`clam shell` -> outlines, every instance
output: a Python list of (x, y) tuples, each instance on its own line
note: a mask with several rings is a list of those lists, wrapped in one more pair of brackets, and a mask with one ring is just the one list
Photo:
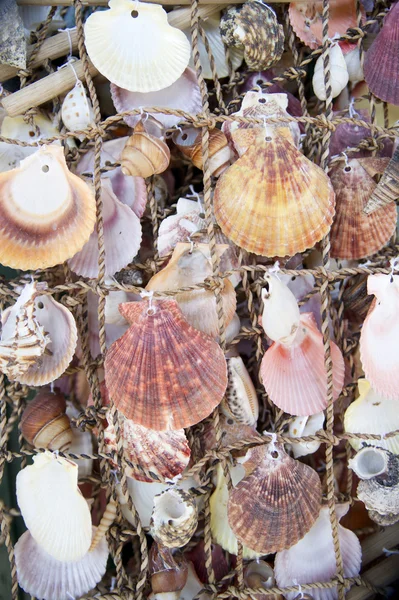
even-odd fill
[[(316, 434), (317, 431), (323, 429), (325, 418), (324, 413), (321, 412), (311, 416), (298, 417), (291, 421), (289, 427), (289, 435), (292, 437), (304, 437)], [(297, 458), (311, 454), (316, 452), (320, 446), (322, 442), (307, 442), (299, 443), (291, 442), (290, 444), (294, 457)]]
[[(266, 352), (262, 360), (260, 374), (266, 390), (274, 404), (289, 414), (297, 416), (306, 416), (318, 413), (327, 407), (327, 377), (324, 362), (323, 338), (317, 327), (312, 313), (301, 314), (300, 325), (296, 337), (292, 343), (287, 346), (276, 341)], [(336, 343), (332, 342), (330, 346), (333, 365), (333, 397), (335, 401), (341, 392), (344, 381), (344, 359)]]
[(199, 422), (211, 413), (221, 400), (227, 387), (227, 372), (226, 363), (222, 350), (210, 337), (194, 329), (184, 318), (175, 300), (156, 300), (153, 309), (149, 309), (149, 303), (145, 301), (133, 303), (121, 304), (120, 311), (131, 324), (128, 331), (109, 348), (105, 361), (105, 377), (108, 391), (116, 406), (126, 417), (143, 426), (160, 431), (187, 427)]
[(230, 493), (228, 505), (228, 518), (230, 526), (239, 540), (255, 551), (264, 554), (274, 553), (290, 547), (304, 537), (317, 519), (321, 506), (321, 485), (318, 474), (306, 465), (289, 457), (280, 445), (274, 450), (268, 446), (257, 447), (249, 451), (249, 460), (244, 464), (247, 474)]
[(173, 488), (171, 488), (154, 497), (154, 507), (152, 513), (150, 525), (150, 532), (155, 541), (165, 547), (170, 548), (179, 548), (187, 544), (195, 533), (198, 523), (197, 507), (191, 495), (185, 491)]
[(15, 268), (24, 270), (50, 267), (63, 262), (80, 250), (87, 241), (94, 227), (95, 221), (95, 200), (90, 188), (67, 168), (62, 148), (55, 146), (44, 146), (22, 161), (20, 167), (0, 174), (0, 260), (2, 264)]
[(371, 92), (381, 100), (395, 105), (399, 105), (399, 86), (396, 75), (399, 68), (399, 8), (396, 4), (391, 7), (390, 12), (386, 15), (382, 28), (374, 40), (366, 54), (364, 62), (364, 72), (365, 80)]
[[(328, 506), (323, 506), (316, 521), (308, 533), (292, 547), (277, 553), (275, 561), (275, 576), (279, 587), (286, 587), (294, 585), (328, 581), (336, 575), (336, 562)], [(348, 578), (358, 576), (361, 566), (361, 547), (357, 536), (350, 530), (338, 524), (338, 535), (343, 563), (344, 576)], [(311, 597), (315, 600), (338, 600), (338, 592), (336, 588), (311, 588)], [(349, 504), (336, 505), (337, 516), (339, 520), (348, 510)], [(297, 592), (290, 592), (283, 595), (289, 600), (296, 598)]]
[[(195, 73), (192, 68), (186, 68), (182, 75), (171, 85), (158, 92), (140, 93), (130, 92), (111, 83), (111, 96), (117, 112), (122, 112), (139, 108), (152, 107), (162, 107), (182, 110), (190, 114), (195, 115), (202, 111), (202, 106), (201, 95)], [(177, 116), (150, 112), (156, 119), (162, 123), (165, 128), (171, 128), (178, 124), (183, 118)], [(135, 127), (141, 115), (124, 116), (124, 121), (131, 127)]]
[(1, 3), (0, 10), (0, 21), (2, 25), (0, 36), (0, 64), (10, 65), (20, 69), (26, 69), (27, 52), (23, 22), (19, 13), (17, 3), (13, 0), (5, 0)]
[(42, 550), (46, 552), (59, 561), (75, 561), (81, 559), (88, 552), (91, 542), (92, 534), (91, 517), (87, 502), (81, 494), (77, 484), (78, 467), (72, 462), (47, 452), (33, 456), (33, 465), (27, 466), (18, 473), (16, 483), (17, 501), (26, 525), (35, 541), (40, 545)]
[[(34, 539), (29, 531), (25, 531), (19, 539), (14, 548), (18, 582), (24, 591), (40, 600), (65, 600), (69, 596), (77, 598), (88, 592), (98, 584), (104, 575), (109, 551), (104, 537), (93, 551), (86, 553), (80, 560), (64, 562), (56, 559), (46, 552)], [(96, 529), (92, 527), (93, 535)]]
[(66, 128), (72, 132), (85, 129), (90, 125), (94, 123), (94, 115), (93, 108), (89, 99), (86, 94), (83, 84), (79, 80), (74, 87), (66, 96), (62, 104), (61, 111), (62, 120)]
[(169, 25), (166, 12), (161, 6), (143, 4), (139, 5), (132, 0), (109, 0), (109, 10), (93, 12), (85, 22), (85, 42), (89, 56), (96, 68), (112, 83), (130, 91), (144, 93), (161, 90), (173, 84), (181, 75), (187, 66), (190, 58), (190, 46), (184, 34), (177, 29)]
[(72, 442), (73, 436), (69, 419), (65, 413), (66, 409), (66, 403), (64, 395), (60, 393), (52, 393), (46, 390), (41, 390), (27, 406), (24, 411), (21, 418), (20, 425), (21, 431), (25, 439), (31, 444), (38, 448), (47, 448), (50, 450), (59, 450), (63, 452), (68, 451)]
[(346, 167), (339, 163), (330, 173), (330, 177), (336, 196), (336, 212), (330, 234), (332, 256), (343, 259), (359, 259), (374, 254), (380, 250), (388, 243), (396, 228), (397, 211), (394, 203), (379, 208), (370, 215), (366, 215), (363, 211), (373, 191), (377, 185), (371, 175), (383, 172), (390, 159), (378, 158), (364, 158), (362, 159), (350, 159)]
[(239, 423), (251, 426), (255, 426), (259, 415), (259, 404), (255, 388), (253, 382), (240, 356), (227, 358), (228, 380), (228, 385), (225, 399), (223, 400), (222, 407), (226, 414), (231, 416)]
[[(329, 50), (330, 70), (330, 84), (332, 92), (332, 98), (337, 97), (346, 86), (349, 80), (349, 75), (343, 53), (338, 43), (331, 45)], [(316, 62), (314, 73), (312, 80), (313, 89), (315, 94), (320, 100), (325, 101), (326, 99), (326, 88), (324, 78), (324, 67), (323, 56), (321, 55)]]
[(250, 252), (266, 256), (280, 256), (293, 255), (311, 247), (328, 232), (334, 212), (334, 193), (328, 178), (323, 171), (302, 155), (288, 139), (281, 134), (284, 130), (280, 127), (274, 137), (268, 136), (265, 142), (265, 131), (250, 130), (238, 130), (232, 134), (235, 143), (240, 142), (246, 149), (243, 155), (221, 175), (216, 186), (214, 196), (214, 209), (216, 219), (225, 235), (236, 244)]
[[(129, 264), (139, 251), (142, 236), (141, 225), (140, 221), (133, 210), (118, 200), (112, 189), (111, 180), (103, 178), (101, 182), (101, 195), (103, 206), (104, 239), (105, 259), (105, 274), (108, 278)], [(95, 228), (88, 241), (79, 252), (68, 261), (70, 268), (78, 275), (91, 278), (98, 277), (99, 271), (98, 261), (99, 257), (98, 242), (98, 235)]]

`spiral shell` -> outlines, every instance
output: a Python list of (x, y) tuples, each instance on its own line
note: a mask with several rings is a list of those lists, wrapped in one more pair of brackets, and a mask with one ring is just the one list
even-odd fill
[(117, 505), (114, 499), (112, 497), (106, 507), (100, 522), (97, 528), (90, 547), (89, 552), (93, 551), (99, 544), (102, 539), (114, 521), (117, 513)]
[[(233, 156), (226, 137), (223, 132), (218, 129), (212, 129), (209, 133), (209, 168), (213, 176), (217, 177), (223, 173), (232, 162)], [(173, 134), (172, 139), (181, 152), (191, 160), (195, 167), (203, 170), (202, 145), (202, 134), (195, 127), (177, 131)]]
[[(338, 44), (333, 44), (330, 48), (330, 83), (332, 90), (332, 97), (334, 98), (338, 96), (348, 83), (349, 79), (348, 71), (342, 50)], [(324, 69), (323, 56), (320, 56), (316, 62), (312, 83), (315, 94), (320, 100), (325, 101), (326, 99), (326, 89), (324, 79)]]
[(38, 393), (34, 399), (28, 405), (23, 412), (20, 425), (22, 434), (28, 442), (37, 448), (47, 448), (50, 450), (59, 450), (63, 452), (67, 451), (72, 443), (73, 435), (69, 419), (65, 413), (66, 407), (66, 402), (64, 396), (60, 393), (52, 393), (44, 389)]
[(195, 532), (198, 522), (197, 507), (195, 502), (190, 494), (180, 489), (170, 488), (154, 498), (154, 506), (151, 518), (150, 527), (151, 534), (156, 541), (166, 547), (171, 548), (178, 548), (187, 544)]
[(168, 168), (170, 160), (170, 152), (166, 143), (162, 140), (147, 132), (145, 127), (143, 121), (139, 121), (135, 127), (132, 136), (128, 138), (121, 155), (121, 162), (122, 174), (131, 176), (146, 178), (163, 172)]

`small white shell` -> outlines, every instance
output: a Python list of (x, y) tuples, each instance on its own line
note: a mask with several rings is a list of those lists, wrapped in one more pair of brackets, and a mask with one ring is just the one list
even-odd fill
[[(330, 48), (330, 83), (332, 90), (332, 96), (333, 98), (337, 97), (346, 86), (349, 80), (349, 76), (347, 66), (341, 49), (338, 44), (333, 44)], [(323, 62), (323, 56), (320, 56), (316, 62), (312, 83), (315, 95), (322, 101), (326, 101), (326, 90), (324, 81)]]
[[(289, 429), (289, 435), (292, 437), (304, 437), (314, 435), (318, 430), (323, 429), (324, 420), (325, 420), (324, 411), (310, 416), (303, 416), (297, 417), (290, 422)], [(297, 458), (316, 452), (320, 446), (322, 442), (314, 442), (294, 443), (290, 443), (294, 457)]]
[(347, 67), (349, 79), (350, 82), (355, 83), (359, 82), (364, 80), (364, 74), (360, 59), (360, 54), (359, 47), (356, 45), (352, 50), (344, 55), (344, 59)]
[(359, 478), (364, 480), (373, 478), (387, 471), (388, 465), (388, 457), (387, 452), (382, 449), (375, 447), (365, 447), (356, 454), (353, 458), (348, 461), (348, 466), (357, 474)]
[(300, 320), (300, 313), (298, 305), (294, 295), (285, 284), (280, 281), (275, 275), (269, 273), (264, 276), (266, 286), (262, 288), (262, 298), (264, 305), (262, 317), (262, 326), (266, 334), (271, 340), (280, 342), (288, 345), (294, 338), (298, 329)]
[(63, 122), (68, 131), (72, 132), (85, 129), (94, 123), (94, 112), (90, 101), (86, 95), (85, 89), (82, 82), (78, 81), (74, 87), (66, 96), (62, 104), (61, 113)]
[[(68, 452), (74, 454), (93, 454), (94, 451), (92, 435), (89, 431), (82, 431), (72, 425), (72, 434), (73, 436), (71, 445)], [(93, 460), (83, 458), (72, 461), (78, 466), (78, 478), (81, 479), (91, 476), (93, 468)], [(67, 406), (66, 414), (71, 418), (77, 418), (81, 412), (72, 405)]]
[(179, 548), (187, 544), (195, 532), (198, 522), (197, 508), (195, 502), (190, 494), (184, 491), (172, 487), (158, 495), (154, 499), (154, 506), (151, 518), (150, 527), (150, 532), (154, 540), (166, 547), (171, 548)]

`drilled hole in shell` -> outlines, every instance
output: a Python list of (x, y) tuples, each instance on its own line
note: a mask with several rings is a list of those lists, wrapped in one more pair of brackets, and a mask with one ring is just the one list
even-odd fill
[(344, 171), (347, 172), (349, 172), (353, 169), (349, 166), (345, 166), (347, 167), (344, 167)]
[(185, 133), (183, 133), (181, 137), (183, 139), (181, 140), (186, 140), (188, 137), (189, 136)]
[(148, 308), (147, 311), (147, 315), (152, 316), (154, 315), (156, 311), (155, 310), (154, 308)]
[(258, 103), (264, 104), (268, 101), (264, 98), (260, 98), (258, 101)]
[(42, 167), (42, 171), (45, 173), (49, 172), (49, 166), (47, 165), (43, 165)]
[(137, 18), (139, 15), (139, 14), (137, 10), (133, 10), (131, 13), (131, 17), (133, 18)]
[(275, 450), (271, 452), (271, 456), (273, 459), (277, 459), (279, 457), (279, 453)]
[(44, 306), (43, 302), (39, 301), (37, 305), (37, 306), (39, 309), (43, 309), (44, 307)]
[(265, 136), (265, 141), (269, 142), (272, 141), (272, 137), (268, 136), (266, 138)]

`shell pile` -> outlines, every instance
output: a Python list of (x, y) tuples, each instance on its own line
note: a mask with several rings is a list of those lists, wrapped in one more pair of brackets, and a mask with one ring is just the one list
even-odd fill
[[(279, 599), (343, 600), (348, 592), (370, 597), (372, 586), (394, 588), (396, 555), (385, 557), (382, 549), (392, 550), (399, 521), (399, 247), (396, 243), (399, 190), (399, 3), (348, 0), (284, 2), (249, 0), (232, 5), (192, 1), (190, 6), (126, 0), (66, 2), (64, 7), (6, 0), (0, 4), (0, 482), (8, 462), (19, 461), (14, 493), (7, 493), (0, 505), (0, 530), (10, 559), (12, 589), (3, 596), (16, 600), (19, 588), (37, 600), (67, 600), (90, 597), (153, 600)], [(15, 539), (14, 515), (21, 515), (26, 530)]]

